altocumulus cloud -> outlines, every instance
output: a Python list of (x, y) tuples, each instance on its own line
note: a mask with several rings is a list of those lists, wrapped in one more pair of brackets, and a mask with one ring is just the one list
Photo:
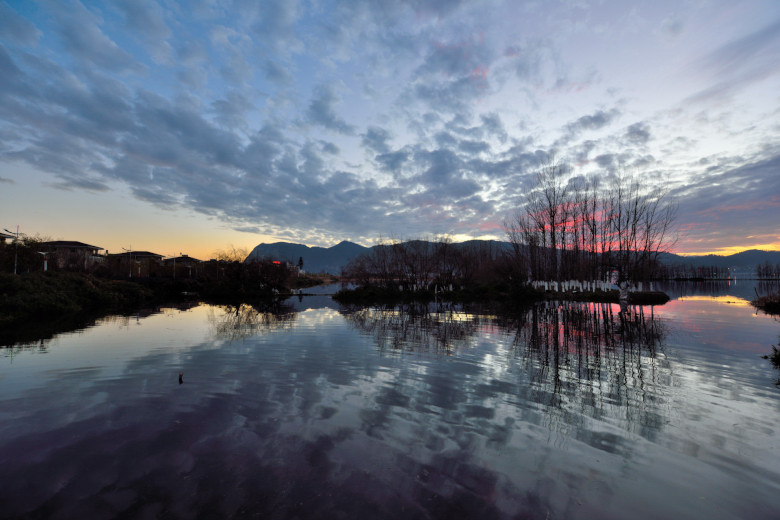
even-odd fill
[[(674, 38), (669, 38), (669, 15), (642, 5), (617, 6), (609, 16), (577, 6), (510, 2), (380, 1), (354, 3), (302, 1), (199, 3), (124, 0), (108, 4), (76, 1), (43, 2), (34, 10), (25, 2), (0, 3), (0, 161), (25, 163), (49, 175), (51, 186), (109, 195), (122, 185), (140, 200), (167, 208), (185, 207), (219, 218), (238, 230), (325, 245), (346, 238), (367, 241), (379, 235), (450, 233), (481, 236), (487, 228), (494, 234), (523, 200), (541, 160), (552, 155), (569, 164), (572, 175), (603, 176), (629, 169), (672, 187), (687, 218), (695, 219), (704, 198), (715, 204), (756, 202), (778, 187), (766, 176), (777, 163), (778, 127), (765, 122), (777, 109), (777, 97), (756, 95), (778, 85), (778, 66), (766, 57), (778, 46), (777, 21), (757, 26), (745, 13), (743, 32), (726, 38), (710, 12), (694, 5), (674, 10)], [(613, 71), (634, 66), (603, 50), (605, 46), (634, 46), (644, 38), (620, 40), (622, 23), (632, 8), (642, 11), (634, 30), (648, 38), (664, 38), (663, 45), (681, 45), (691, 29), (712, 26), (713, 50), (675, 49), (686, 70), (665, 73), (663, 91), (668, 100), (659, 102)], [(687, 121), (702, 120), (702, 102), (724, 93), (734, 100), (705, 117), (730, 123), (703, 129)], [(664, 58), (653, 48), (641, 47), (648, 61)], [(699, 80), (708, 74), (725, 78), (703, 86)], [(733, 148), (713, 153), (711, 142), (722, 142)], [(0, 182), (13, 188), (14, 179), (6, 176)]]

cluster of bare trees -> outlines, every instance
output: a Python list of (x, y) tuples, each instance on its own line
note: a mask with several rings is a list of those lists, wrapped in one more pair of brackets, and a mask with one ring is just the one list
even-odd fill
[(662, 266), (660, 270), (661, 277), (665, 279), (676, 279), (680, 280), (689, 279), (728, 279), (731, 274), (728, 268), (711, 265), (705, 266), (695, 266), (690, 264), (680, 263)]
[(658, 255), (669, 248), (675, 241), (674, 224), (677, 208), (660, 188), (650, 189), (636, 177), (616, 176), (604, 184), (578, 176), (569, 176), (564, 165), (553, 159), (542, 164), (537, 173), (535, 186), (527, 193), (524, 207), (505, 228), (513, 248), (514, 264), (520, 275), (537, 280), (604, 280), (613, 272), (617, 273), (618, 281), (647, 279), (658, 275)]
[(506, 259), (505, 251), (498, 243), (478, 241), (456, 244), (448, 237), (440, 237), (433, 240), (415, 240), (403, 242), (398, 240), (382, 241), (368, 252), (350, 261), (342, 270), (342, 279), (364, 286), (370, 285), (407, 290), (429, 288), (435, 285), (441, 288), (494, 281), (506, 271)]
[(756, 272), (757, 278), (762, 279), (780, 279), (780, 264), (776, 264), (772, 265), (768, 260), (763, 263), (756, 266)]

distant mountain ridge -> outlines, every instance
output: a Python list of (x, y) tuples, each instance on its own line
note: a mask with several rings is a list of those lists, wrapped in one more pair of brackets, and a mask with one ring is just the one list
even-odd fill
[(755, 271), (756, 266), (768, 262), (773, 265), (780, 264), (780, 251), (765, 251), (752, 249), (729, 255), (713, 255), (683, 256), (670, 253), (662, 253), (660, 256), (661, 261), (668, 265), (673, 264), (688, 264), (695, 267), (712, 266), (722, 268), (732, 268), (741, 271)]
[(296, 265), (300, 257), (304, 261), (303, 268), (306, 272), (316, 273), (323, 273), (340, 274), (341, 268), (354, 258), (369, 251), (370, 248), (348, 241), (343, 241), (336, 245), (328, 248), (315, 246), (311, 247), (301, 244), (282, 242), (267, 244), (263, 243), (256, 246), (248, 256), (245, 262), (249, 262), (255, 259), (271, 258), (275, 260), (288, 261)]
[[(302, 244), (283, 242), (257, 245), (248, 256), (245, 263), (256, 259), (270, 258), (297, 264), (299, 258), (303, 258), (304, 270), (314, 273), (323, 273), (340, 274), (342, 268), (352, 259), (371, 250), (377, 246), (367, 247), (348, 241), (343, 241), (336, 245), (328, 248), (315, 246), (311, 247)], [(742, 272), (754, 273), (756, 266), (768, 261), (771, 265), (780, 264), (780, 251), (747, 250), (739, 253), (725, 256), (717, 255), (683, 256), (671, 253), (660, 254), (661, 261), (668, 265), (687, 264), (695, 267), (712, 266), (723, 268), (732, 268)], [(500, 248), (511, 249), (510, 242), (473, 240), (454, 244), (459, 247), (475, 243), (491, 243)]]

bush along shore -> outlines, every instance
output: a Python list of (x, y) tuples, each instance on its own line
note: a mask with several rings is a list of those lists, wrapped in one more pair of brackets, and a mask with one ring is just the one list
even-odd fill
[(750, 303), (758, 309), (763, 311), (768, 314), (776, 315), (780, 315), (780, 292), (760, 297)]
[(146, 278), (127, 280), (108, 279), (82, 273), (50, 271), (20, 275), (0, 273), (0, 344), (34, 340), (37, 333), (43, 338), (58, 331), (71, 330), (91, 325), (98, 318), (112, 314), (128, 314), (146, 308), (189, 301), (236, 305), (243, 303), (267, 303), (291, 294), (291, 290), (323, 283), (324, 279), (316, 277), (289, 277), (263, 281), (256, 276), (238, 276), (207, 280), (188, 279)]

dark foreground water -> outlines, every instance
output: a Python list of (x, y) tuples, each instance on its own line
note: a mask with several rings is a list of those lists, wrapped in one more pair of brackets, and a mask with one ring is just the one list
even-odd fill
[(762, 356), (778, 343), (780, 321), (757, 313), (733, 292), (687, 289), (668, 305), (621, 310), (617, 305), (545, 304), (506, 317), (451, 308), (341, 309), (326, 296), (296, 299), (274, 312), (201, 306), (185, 310), (169, 309), (151, 316), (102, 320), (97, 326), (44, 341), (0, 349), (0, 518), (635, 518), (780, 519), (780, 391), (775, 385), (779, 374)]

